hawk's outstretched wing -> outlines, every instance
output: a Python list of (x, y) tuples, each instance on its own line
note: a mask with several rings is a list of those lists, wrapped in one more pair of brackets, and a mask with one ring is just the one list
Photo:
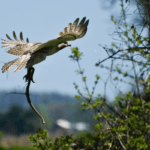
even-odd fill
[(81, 38), (86, 34), (87, 28), (89, 21), (90, 20), (85, 21), (86, 19), (86, 17), (84, 17), (80, 22), (78, 26), (79, 18), (77, 18), (74, 22), (72, 26), (72, 22), (71, 24), (70, 22), (66, 28), (64, 28), (64, 30), (57, 35), (59, 37), (56, 39), (54, 39), (40, 45), (35, 51), (36, 51), (42, 48), (52, 46), (57, 46), (59, 44), (64, 43), (68, 41), (72, 41), (77, 39), (80, 38)]
[(86, 34), (87, 28), (89, 21), (88, 19), (85, 23), (86, 17), (84, 17), (80, 22), (78, 26), (79, 18), (78, 18), (74, 21), (73, 26), (70, 22), (66, 28), (63, 28), (65, 29), (56, 36), (61, 37), (57, 39), (59, 40), (68, 41), (72, 41), (76, 39), (81, 38)]
[(22, 55), (27, 51), (31, 51), (31, 52), (35, 50), (35, 49), (41, 45), (41, 43), (37, 43), (35, 42), (29, 43), (29, 41), (27, 37), (26, 42), (24, 42), (23, 37), (22, 31), (20, 34), (20, 41), (18, 40), (16, 35), (14, 30), (13, 32), (13, 36), (16, 41), (12, 40), (6, 33), (6, 37), (11, 41), (7, 41), (3, 39), (0, 40), (4, 41), (1, 43), (5, 46), (2, 46), (3, 49), (4, 47), (8, 48), (7, 53), (15, 55)]
[(6, 33), (6, 37), (11, 41), (7, 41), (3, 39), (2, 39), (4, 46), (2, 46), (2, 48), (6, 47), (10, 48), (6, 51), (9, 53), (15, 55), (22, 55), (27, 52), (32, 52), (32, 53), (37, 51), (45, 47), (54, 47), (62, 43), (64, 43), (68, 41), (72, 41), (82, 37), (86, 34), (87, 28), (89, 21), (90, 20), (85, 21), (86, 19), (86, 17), (84, 17), (80, 22), (78, 26), (79, 18), (78, 18), (74, 21), (73, 26), (70, 22), (68, 25), (63, 31), (58, 34), (58, 38), (56, 39), (54, 39), (44, 43), (37, 43), (35, 42), (29, 43), (28, 37), (26, 43), (24, 42), (22, 32), (20, 34), (20, 39), (21, 41), (18, 40), (14, 31), (13, 32), (13, 36), (16, 41), (12, 40)]

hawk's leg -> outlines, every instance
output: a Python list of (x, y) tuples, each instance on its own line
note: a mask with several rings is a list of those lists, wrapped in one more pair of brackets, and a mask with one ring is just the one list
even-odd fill
[(24, 80), (24, 77), (26, 82), (31, 81), (34, 83), (36, 82), (33, 81), (33, 77), (34, 71), (35, 69), (33, 67), (27, 68), (27, 73), (23, 78)]

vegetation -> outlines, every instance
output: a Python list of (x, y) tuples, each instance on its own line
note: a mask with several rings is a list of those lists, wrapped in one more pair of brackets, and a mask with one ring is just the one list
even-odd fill
[[(95, 99), (94, 96), (94, 92), (97, 84), (100, 83), (101, 77), (100, 75), (96, 75), (95, 84), (91, 93), (86, 83), (87, 78), (84, 74), (84, 70), (80, 67), (80, 61), (82, 54), (77, 47), (72, 49), (72, 55), (69, 57), (73, 60), (76, 61), (79, 67), (78, 73), (82, 76), (82, 79), (85, 84), (86, 95), (83, 94), (76, 83), (74, 83), (76, 89), (78, 93), (75, 97), (81, 101), (82, 106), (82, 110), (86, 111), (90, 109), (95, 111), (94, 119), (98, 121), (95, 125), (95, 134), (89, 140), (85, 140), (85, 135), (81, 137), (76, 139), (72, 136), (64, 136), (58, 139), (58, 138), (52, 143), (50, 139), (48, 139), (46, 130), (38, 129), (36, 136), (31, 135), (30, 139), (34, 144), (34, 146), (42, 150), (47, 149), (76, 149), (87, 149), (104, 150), (108, 149), (115, 150), (143, 150), (150, 149), (150, 109), (149, 94), (150, 90), (149, 85), (150, 81), (149, 76), (149, 60), (150, 62), (149, 47), (150, 44), (149, 39), (149, 24), (143, 25), (141, 29), (137, 29), (136, 25), (130, 25), (127, 21), (127, 9), (129, 1), (124, 2), (123, 0), (120, 1), (121, 11), (121, 17), (117, 21), (112, 15), (111, 19), (116, 26), (116, 30), (113, 35), (117, 35), (118, 37), (117, 41), (120, 41), (120, 43), (112, 43), (111, 48), (103, 47), (108, 55), (109, 56), (105, 59), (96, 63), (95, 65), (100, 68), (104, 68), (110, 71), (104, 85), (105, 92), (103, 98), (99, 93)], [(106, 86), (109, 80), (113, 83), (117, 83), (122, 82), (127, 83), (131, 86), (131, 90), (123, 96), (118, 96), (115, 101), (118, 103), (119, 109), (108, 102), (106, 94)], [(149, 14), (141, 13), (141, 9), (138, 7), (142, 7), (149, 12), (149, 5), (147, 5), (138, 1), (137, 5), (136, 5), (142, 20), (148, 23), (149, 19)], [(111, 63), (109, 67), (101, 64), (106, 61), (111, 59)], [(122, 60), (122, 62), (116, 65), (117, 59)], [(107, 124), (108, 128), (106, 129), (103, 128), (104, 124)], [(145, 37), (143, 31), (147, 31), (147, 35)], [(111, 113), (105, 110), (106, 108), (110, 109)], [(42, 138), (45, 142), (39, 142)], [(148, 25), (148, 29), (146, 28)], [(126, 68), (126, 64), (128, 65)]]
[[(135, 0), (136, 11), (138, 12), (138, 19), (142, 20), (140, 27), (135, 24), (129, 22), (127, 17), (128, 9), (131, 0), (120, 0), (121, 13), (119, 19), (115, 19), (115, 17), (111, 15), (111, 19), (115, 25), (116, 29), (112, 35), (117, 41), (112, 43), (110, 48), (103, 46), (102, 47), (108, 55), (108, 57), (101, 61), (96, 62), (95, 66), (99, 69), (106, 69), (109, 73), (105, 80), (98, 74), (95, 75), (94, 85), (91, 92), (87, 84), (87, 77), (85, 76), (84, 69), (81, 68), (80, 61), (83, 55), (77, 47), (72, 48), (71, 60), (76, 61), (79, 68), (77, 72), (82, 78), (85, 85), (84, 89), (87, 94), (83, 94), (76, 83), (73, 83), (78, 94), (74, 97), (81, 103), (81, 109), (86, 112), (90, 110), (93, 111), (93, 119), (95, 120), (94, 133), (88, 132), (83, 132), (73, 135), (62, 136), (53, 140), (54, 139), (48, 137), (47, 130), (39, 128), (34, 136), (32, 133), (29, 138), (32, 143), (34, 148), (42, 150), (54, 150), (58, 149), (69, 150), (74, 150), (78, 149), (89, 150), (95, 149), (96, 150), (145, 150), (150, 149), (150, 104), (149, 100), (150, 96), (150, 80), (149, 76), (150, 64), (150, 56), (149, 52), (150, 42), (150, 27), (149, 23), (150, 19), (149, 6), (149, 0)], [(131, 87), (127, 93), (123, 95), (121, 89), (118, 90), (119, 93), (115, 100), (114, 104), (109, 102), (106, 94), (108, 82), (110, 82), (116, 86), (120, 84), (127, 84)], [(15, 113), (20, 115), (16, 120), (15, 125), (20, 121), (24, 123), (21, 118), (26, 118), (26, 113), (19, 108), (14, 107), (1, 119), (5, 122), (9, 122), (13, 126), (10, 114)], [(99, 94), (95, 97), (94, 93), (97, 85), (104, 81), (104, 95), (102, 96)], [(26, 129), (34, 130), (38, 128), (33, 125), (38, 123), (34, 122), (31, 126), (26, 125)], [(20, 133), (20, 131), (27, 132), (24, 128), (21, 129), (19, 123), (15, 132), (16, 133)], [(104, 66), (104, 62), (111, 61), (110, 66)], [(16, 146), (15, 147), (11, 147), (8, 149), (22, 149)], [(2, 150), (7, 148), (0, 147)], [(8, 126), (4, 127), (9, 130)], [(31, 116), (29, 112), (27, 116)], [(104, 128), (105, 125), (108, 128)], [(23, 149), (29, 149), (27, 147)]]
[[(2, 146), (0, 146), (0, 150), (33, 150), (33, 148), (31, 147), (25, 146), (19, 147), (21, 146), (12, 146), (8, 148), (6, 148)], [(36, 148), (34, 148), (34, 150), (39, 150)]]

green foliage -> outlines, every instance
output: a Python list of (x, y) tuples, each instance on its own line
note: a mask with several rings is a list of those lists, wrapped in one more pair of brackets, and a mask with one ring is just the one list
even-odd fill
[[(69, 149), (70, 143), (74, 142), (73, 141), (71, 136), (61, 137), (60, 139), (56, 138), (54, 142), (52, 144), (52, 139), (50, 138), (48, 138), (47, 131), (40, 128), (39, 129), (36, 133), (38, 133), (34, 136), (31, 134), (29, 138), (31, 142), (32, 140), (33, 144), (33, 147), (36, 147), (40, 149), (41, 150), (47, 150), (45, 149), (50, 150), (48, 149), (53, 150), (60, 148), (60, 147), (67, 150)], [(42, 142), (40, 142), (40, 140), (45, 140)]]
[[(35, 147), (39, 149), (43, 150), (46, 149), (44, 150), (48, 149), (49, 146), (50, 148), (52, 139), (48, 139), (47, 131), (40, 128), (39, 128), (37, 132), (35, 133), (38, 133), (34, 136), (31, 134), (29, 137), (30, 141), (33, 142), (33, 147)], [(41, 140), (44, 140), (44, 142), (39, 141)]]
[(89, 132), (86, 132), (86, 131), (78, 133), (74, 136), (73, 135), (61, 136), (60, 138), (56, 138), (53, 142), (52, 139), (48, 137), (47, 132), (47, 131), (40, 128), (39, 129), (34, 136), (31, 134), (29, 138), (32, 143), (33, 143), (33, 147), (35, 147), (41, 150), (54, 150), (58, 149), (71, 150), (71, 149), (73, 150), (77, 148), (81, 149), (87, 147), (92, 148), (92, 147), (95, 143), (96, 139), (97, 141), (97, 136)]
[(32, 149), (34, 148), (32, 147), (26, 146), (22, 146), (14, 145), (10, 147), (8, 147), (0, 146), (0, 150), (40, 150), (37, 148)]
[(80, 96), (76, 95), (75, 94), (75, 98), (78, 100), (80, 100)]
[[(96, 138), (97, 138), (94, 134), (89, 132), (90, 131), (83, 131), (79, 132), (75, 135), (73, 137), (74, 141), (82, 141), (84, 143), (79, 145), (82, 145), (80, 147), (84, 145), (85, 143), (89, 143), (87, 144), (91, 146), (94, 144)], [(78, 142), (80, 143), (82, 142)]]
[[(99, 69), (105, 69), (110, 71), (109, 77), (115, 72), (115, 77), (111, 78), (116, 82), (122, 82), (130, 84), (135, 89), (126, 93), (126, 94), (117, 96), (114, 103), (109, 103), (105, 93), (103, 98), (99, 94), (94, 98), (94, 92), (100, 78), (100, 76), (96, 74), (96, 80), (94, 81), (94, 85), (91, 93), (87, 85), (87, 78), (84, 74), (83, 68), (81, 69), (79, 61), (83, 53), (79, 51), (77, 47), (71, 49), (72, 51), (71, 59), (77, 61), (79, 69), (77, 73), (81, 75), (85, 86), (84, 88), (87, 94), (82, 94), (80, 90), (78, 85), (74, 83), (75, 88), (79, 94), (74, 97), (78, 100), (80, 99), (82, 107), (81, 108), (85, 111), (89, 109), (94, 110), (95, 114), (94, 113), (93, 118), (98, 122), (94, 125), (95, 129), (95, 135), (81, 134), (73, 138), (72, 136), (63, 136), (60, 138), (56, 138), (54, 142), (52, 142), (52, 139), (48, 139), (46, 130), (39, 129), (35, 136), (31, 135), (30, 140), (34, 143), (34, 147), (44, 150), (45, 149), (59, 149), (59, 148), (68, 150), (73, 149), (99, 149), (104, 150), (108, 149), (115, 150), (145, 150), (150, 149), (150, 129), (149, 131), (150, 125), (150, 104), (149, 100), (150, 96), (150, 79), (148, 78), (145, 80), (142, 78), (144, 74), (148, 77), (145, 72), (149, 71), (149, 62), (150, 58), (149, 53), (149, 48), (150, 42), (148, 41), (148, 37), (143, 37), (141, 33), (138, 33), (138, 31), (134, 25), (130, 26), (126, 20), (126, 10), (123, 1), (121, 0), (121, 12), (122, 16), (121, 21), (116, 21), (112, 15), (111, 19), (117, 27), (116, 33), (121, 41), (121, 43), (112, 43), (110, 48), (103, 47), (108, 54), (108, 58), (99, 62), (94, 65), (101, 68)], [(124, 70), (125, 65), (114, 65), (115, 60), (119, 60), (125, 61), (123, 60), (130, 62), (131, 64), (129, 71)], [(113, 60), (110, 67), (100, 64), (109, 59)], [(122, 79), (126, 79), (127, 77), (131, 79), (131, 82), (127, 82)], [(136, 71), (137, 65), (140, 73), (140, 76)], [(40, 141), (41, 139), (45, 141), (42, 144)], [(109, 78), (105, 82), (105, 86), (106, 85)], [(107, 128), (104, 128), (104, 125), (107, 125)], [(144, 88), (141, 86), (144, 85)], [(135, 57), (138, 56), (139, 58)]]
[(8, 150), (6, 148), (0, 145), (0, 150)]
[(86, 80), (86, 77), (84, 77), (86, 76), (82, 77), (82, 79), (85, 83)]
[[(24, 146), (12, 146), (8, 148), (4, 148), (4, 150), (39, 150), (38, 148), (34, 148), (34, 149), (32, 147)], [(1, 150), (1, 149), (0, 148), (0, 150)]]
[(73, 60), (77, 61), (82, 58), (80, 57), (84, 54), (80, 52), (79, 51), (77, 47), (73, 47), (75, 48), (71, 48), (72, 52), (73, 55), (68, 56)]

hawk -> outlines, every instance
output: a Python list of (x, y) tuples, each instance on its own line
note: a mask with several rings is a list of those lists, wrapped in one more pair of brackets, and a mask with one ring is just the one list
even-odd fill
[(5, 46), (2, 46), (3, 49), (5, 47), (9, 49), (7, 49), (7, 53), (19, 56), (19, 58), (4, 64), (4, 65), (2, 68), (2, 73), (6, 72), (12, 68), (17, 65), (16, 69), (13, 71), (15, 72), (25, 67), (25, 69), (26, 67), (28, 72), (26, 76), (24, 76), (28, 81), (29, 77), (29, 72), (31, 72), (31, 69), (35, 69), (32, 66), (41, 62), (45, 60), (47, 56), (48, 56), (52, 55), (65, 48), (66, 47), (71, 46), (68, 42), (68, 41), (72, 41), (82, 37), (86, 34), (87, 30), (87, 25), (88, 27), (89, 20), (86, 21), (86, 17), (84, 17), (80, 22), (78, 25), (79, 19), (79, 18), (76, 19), (73, 24), (71, 23), (69, 23), (67, 27), (61, 32), (57, 35), (59, 37), (58, 38), (48, 41), (44, 43), (33, 42), (29, 42), (28, 37), (24, 43), (22, 31), (20, 34), (20, 42), (18, 39), (14, 31), (13, 32), (13, 36), (15, 40), (12, 40), (6, 33), (6, 37), (11, 41), (7, 41), (3, 39), (0, 40), (4, 41), (1, 43)]

